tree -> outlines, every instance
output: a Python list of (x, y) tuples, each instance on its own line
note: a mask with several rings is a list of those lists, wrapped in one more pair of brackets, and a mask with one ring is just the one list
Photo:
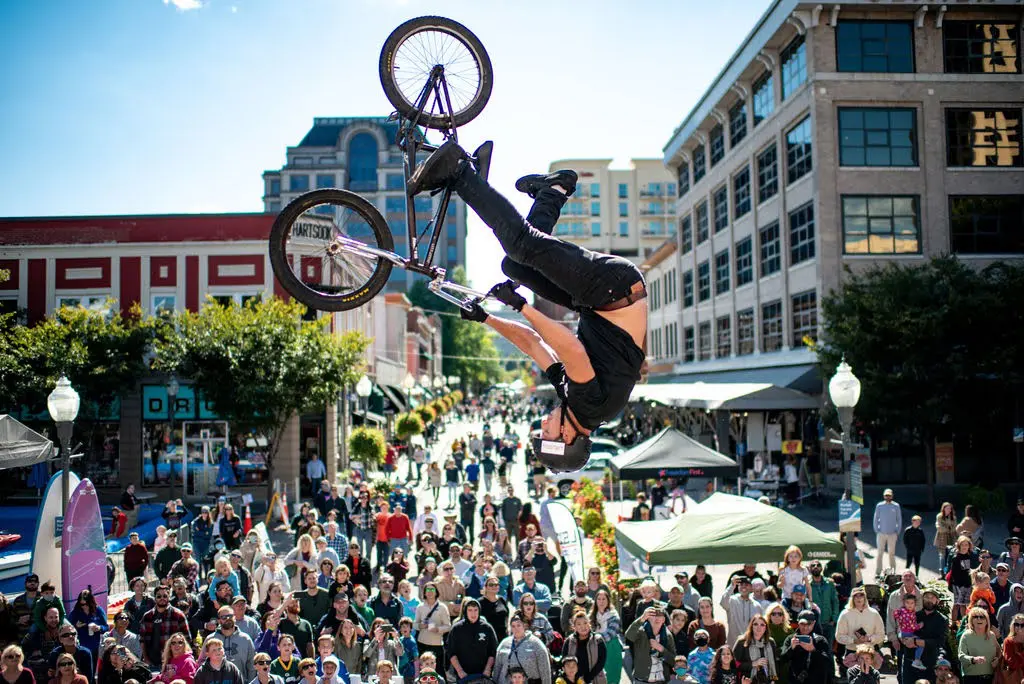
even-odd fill
[(300, 321), (306, 307), (273, 298), (267, 301), (250, 302), (243, 306), (221, 306), (210, 298), (199, 312), (180, 312), (174, 316), (174, 329), (156, 339), (156, 369), (192, 379), (220, 416), (261, 432), (268, 437), (267, 467), (272, 471), (283, 431), (291, 418), (301, 412), (319, 410), (335, 401), (343, 385), (354, 383), (359, 377), (368, 340), (357, 332), (335, 337), (326, 327), (328, 317), (318, 321)]
[[(447, 376), (459, 376), (466, 387), (472, 387), (478, 390), (501, 380), (503, 376), (499, 356), (493, 341), (493, 331), (477, 323), (462, 320), (458, 314), (459, 309), (429, 291), (424, 280), (417, 280), (409, 291), (407, 296), (414, 305), (429, 311), (441, 311), (442, 331), (443, 372)], [(463, 266), (457, 266), (449, 274), (450, 281), (464, 285), (468, 283)]]
[(890, 264), (853, 275), (848, 269), (840, 290), (825, 297), (822, 303), (824, 344), (815, 346), (824, 377), (830, 377), (844, 355), (862, 381), (862, 397), (856, 409), (858, 419), (872, 428), (893, 435), (905, 434), (919, 440), (925, 451), (930, 497), (934, 480), (933, 449), (935, 438), (978, 430), (982, 416), (1010, 399), (1006, 388), (1020, 388), (1023, 317), (1016, 304), (1024, 293), (1024, 266), (999, 263), (978, 272), (949, 255), (917, 265)]

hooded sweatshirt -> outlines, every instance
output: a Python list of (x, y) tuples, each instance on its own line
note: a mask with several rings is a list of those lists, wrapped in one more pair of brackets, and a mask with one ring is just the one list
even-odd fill
[[(1010, 594), (1010, 600), (998, 609), (996, 620), (1000, 632), (1001, 638), (1005, 639), (1009, 635), (1012, 620), (1015, 615), (1024, 611), (1024, 586), (1020, 583), (1015, 583), (1011, 585)], [(1017, 599), (1017, 591), (1021, 589), (1022, 595), (1021, 601)]]

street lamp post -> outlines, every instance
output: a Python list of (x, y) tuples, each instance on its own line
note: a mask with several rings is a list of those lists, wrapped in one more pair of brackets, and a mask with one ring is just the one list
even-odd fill
[(356, 394), (360, 399), (361, 407), (364, 414), (364, 425), (366, 421), (366, 415), (368, 411), (368, 398), (372, 391), (372, 383), (367, 375), (363, 375), (357, 383), (355, 387)]
[[(176, 410), (176, 399), (179, 392), (180, 386), (176, 376), (172, 374), (166, 385), (166, 389), (168, 400), (168, 422), (169, 424), (168, 447), (174, 446), (174, 422)], [(184, 452), (184, 438), (182, 453), (177, 455), (181, 458), (182, 468), (182, 498), (184, 499), (187, 495), (187, 485), (186, 481), (187, 473), (187, 456)], [(173, 473), (173, 460), (170, 464), (170, 472)]]
[(70, 445), (74, 422), (77, 417), (80, 406), (80, 397), (66, 377), (62, 375), (57, 382), (55, 388), (48, 396), (47, 403), (49, 413), (56, 426), (62, 453), (62, 515), (66, 513), (69, 497)]
[(416, 379), (411, 373), (407, 373), (402, 383), (403, 387), (406, 391), (406, 396), (407, 410), (412, 410), (412, 391), (416, 384)]
[[(853, 418), (854, 409), (860, 397), (861, 389), (861, 384), (844, 358), (837, 367), (835, 375), (829, 381), (829, 394), (833, 404), (836, 407), (842, 430), (842, 441), (843, 467), (845, 478), (846, 498), (852, 498), (851, 464), (849, 451), (850, 443), (850, 434)], [(851, 532), (847, 532), (846, 541), (846, 563), (852, 581), (855, 576), (855, 554), (856, 544), (855, 535)]]

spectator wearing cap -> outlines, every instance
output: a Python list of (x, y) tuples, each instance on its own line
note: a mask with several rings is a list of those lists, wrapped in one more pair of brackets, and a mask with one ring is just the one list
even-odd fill
[(142, 649), (140, 640), (138, 634), (130, 630), (131, 616), (123, 610), (115, 614), (111, 630), (104, 635), (104, 639), (109, 638), (113, 639), (116, 645), (126, 647), (138, 660), (142, 660)]
[(684, 571), (680, 571), (675, 574), (675, 580), (681, 591), (683, 604), (695, 613), (697, 612), (697, 605), (701, 595), (691, 586), (688, 573)]
[(1012, 583), (1008, 581), (1009, 571), (1009, 567), (1005, 562), (1001, 561), (996, 564), (994, 576), (989, 583), (995, 597), (995, 606), (1000, 607), (1009, 601)]
[(766, 587), (764, 580), (758, 578), (751, 581), (752, 592), (751, 596), (754, 601), (760, 605), (763, 612), (772, 602), (770, 599), (766, 598), (764, 594)]
[(1020, 537), (1014, 536), (1005, 540), (1004, 545), (1007, 550), (999, 555), (998, 562), (1007, 564), (1008, 570), (1008, 579), (1010, 583), (1017, 583), (1024, 582), (1024, 554), (1022, 550), (1024, 543)]
[(153, 568), (157, 578), (162, 580), (168, 577), (172, 566), (182, 558), (181, 550), (177, 545), (177, 532), (173, 530), (168, 530), (166, 534), (166, 545), (157, 553), (153, 563)]
[(914, 515), (911, 519), (911, 525), (904, 530), (902, 536), (907, 556), (907, 568), (914, 567), (916, 573), (920, 573), (921, 558), (927, 543), (924, 532), (921, 528), (922, 517), (918, 515)]
[[(683, 603), (683, 595), (681, 589), (678, 585), (673, 585), (668, 592), (668, 599), (665, 608), (670, 624), (672, 621), (672, 617), (677, 611), (687, 617), (684, 627), (696, 618), (697, 613), (688, 606)], [(679, 648), (676, 655), (680, 654)]]
[(252, 591), (253, 585), (252, 576), (248, 569), (246, 569), (243, 563), (243, 551), (236, 549), (229, 554), (229, 559), (232, 570), (236, 575), (238, 579), (238, 594), (242, 595), (247, 601), (252, 601)]
[(799, 613), (797, 621), (797, 631), (788, 636), (781, 647), (780, 659), (784, 665), (788, 665), (790, 682), (825, 683), (831, 681), (834, 672), (831, 649), (828, 640), (815, 630), (817, 615), (813, 610), (804, 610)]
[(245, 598), (241, 596), (235, 596), (231, 602), (231, 606), (234, 617), (234, 623), (237, 629), (250, 637), (254, 644), (258, 641), (262, 631), (259, 623), (253, 616), (249, 614), (249, 605)]
[(17, 633), (17, 638), (19, 643), (25, 638), (32, 624), (32, 608), (39, 594), (39, 576), (33, 572), (25, 577), (23, 585), (25, 591), (14, 599), (11, 605), (11, 611)]
[(533, 596), (537, 604), (537, 612), (546, 616), (548, 611), (552, 605), (552, 601), (550, 589), (545, 585), (537, 582), (537, 571), (531, 564), (522, 569), (522, 577), (523, 581), (517, 585), (513, 591), (513, 604), (517, 606), (520, 604), (520, 600), (524, 594), (529, 594)]
[(209, 568), (207, 558), (213, 534), (214, 521), (211, 516), (211, 511), (209, 506), (205, 505), (201, 507), (200, 514), (190, 523), (191, 533), (191, 542), (192, 542), (196, 559), (201, 565), (204, 571)]
[(958, 684), (959, 680), (953, 672), (950, 661), (944, 657), (940, 657), (936, 662), (934, 670), (936, 684)]
[(193, 557), (193, 545), (190, 543), (186, 543), (181, 546), (181, 557), (178, 561), (174, 562), (170, 568), (168, 576), (172, 581), (176, 578), (181, 578), (185, 580), (190, 591), (195, 591), (198, 587), (198, 580), (200, 573), (200, 568), (199, 564)]
[(150, 556), (149, 551), (137, 532), (133, 531), (129, 533), (129, 545), (124, 549), (123, 558), (125, 576), (128, 578), (140, 577), (144, 576), (150, 562)]
[(933, 670), (941, 650), (946, 644), (948, 628), (947, 619), (938, 611), (939, 597), (934, 590), (926, 588), (921, 593), (924, 608), (917, 613), (917, 620), (922, 624), (913, 637), (902, 638), (899, 653), (899, 672), (904, 683), (914, 681), (920, 671), (912, 666), (915, 646), (923, 646), (924, 650), (921, 659), (927, 670)]
[(720, 601), (720, 606), (726, 610), (729, 641), (733, 642), (741, 636), (746, 630), (752, 617), (762, 614), (762, 607), (751, 598), (751, 580), (744, 576), (734, 577), (732, 583), (723, 594)]
[(893, 490), (886, 488), (883, 493), (883, 500), (876, 504), (873, 521), (876, 538), (877, 553), (876, 558), (876, 575), (880, 575), (883, 570), (883, 556), (888, 550), (889, 560), (888, 568), (896, 568), (895, 554), (898, 535), (903, 530), (901, 506), (894, 499)]
[(811, 610), (817, 612), (817, 607), (807, 597), (807, 588), (803, 585), (797, 585), (793, 587), (790, 597), (782, 599), (781, 603), (790, 615), (791, 622), (796, 622), (800, 613), (805, 610)]

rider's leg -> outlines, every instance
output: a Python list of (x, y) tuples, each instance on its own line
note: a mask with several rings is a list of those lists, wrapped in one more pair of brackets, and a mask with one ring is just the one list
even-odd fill
[(598, 308), (629, 294), (631, 286), (642, 279), (639, 269), (626, 259), (594, 252), (553, 237), (539, 230), (524, 219), (510, 202), (467, 167), (461, 170), (451, 187), (491, 228), (510, 259), (543, 275), (551, 285), (570, 296), (575, 306)]
[[(572, 296), (553, 283), (536, 269), (518, 263), (506, 256), (501, 263), (502, 272), (510, 278), (520, 283), (542, 298), (567, 308), (575, 308), (572, 301)], [(562, 210), (567, 198), (565, 194), (549, 188), (542, 188), (537, 194), (533, 205), (526, 219), (528, 223), (541, 232), (550, 236)]]

